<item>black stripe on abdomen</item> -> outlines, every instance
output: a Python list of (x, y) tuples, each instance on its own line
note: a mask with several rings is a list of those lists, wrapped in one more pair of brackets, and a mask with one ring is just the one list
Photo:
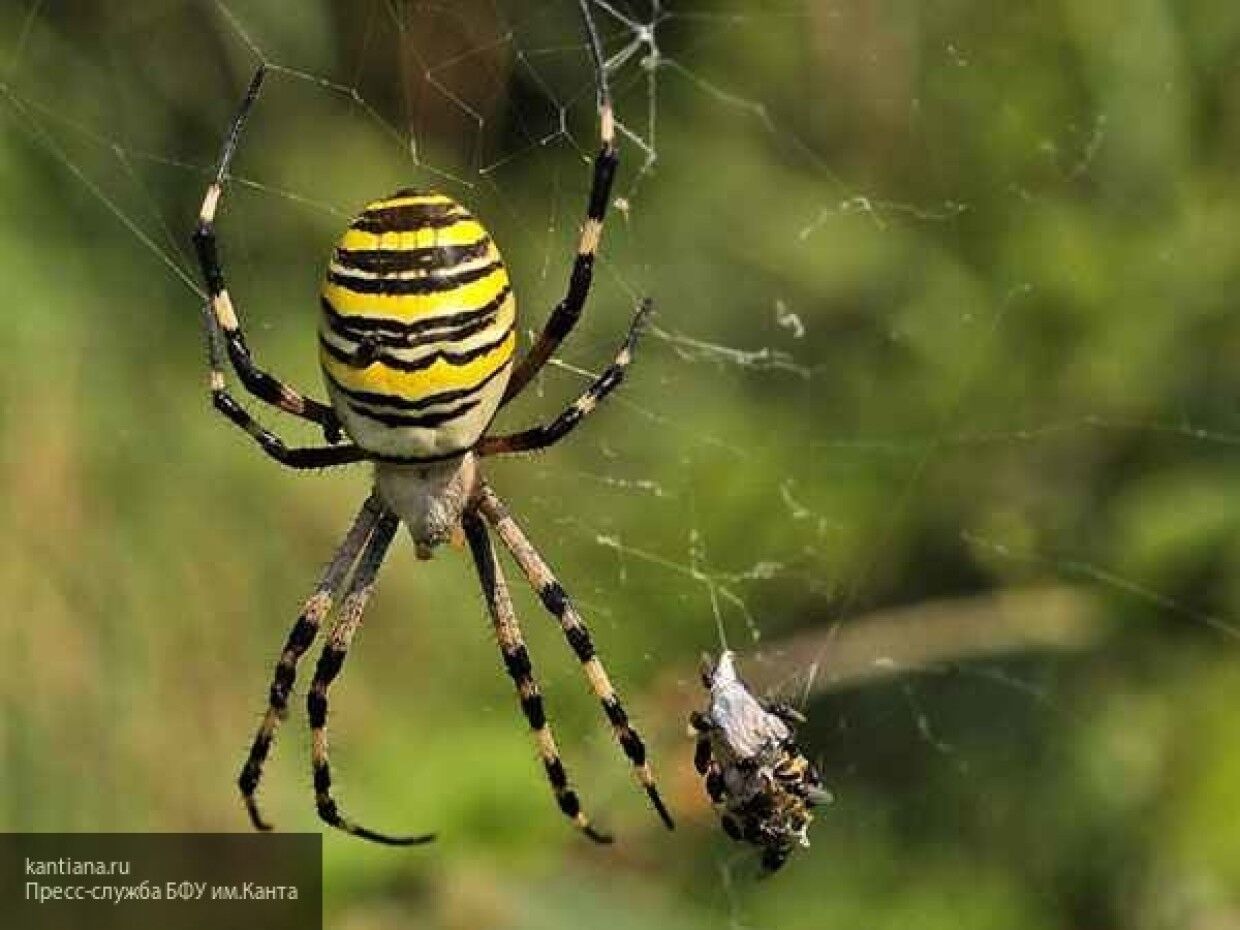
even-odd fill
[[(445, 348), (437, 349), (416, 360), (407, 361), (383, 352), (370, 363), (384, 366), (394, 370), (409, 372), (424, 370), (441, 360), (453, 366), (461, 366), (500, 348), (513, 332), (510, 326), (505, 328), (494, 340), (482, 344), (472, 349), (453, 351), (449, 342)], [(320, 334), (319, 343), (323, 350), (338, 361), (350, 365), (356, 364), (354, 353), (344, 351), (330, 342)]]
[(376, 274), (411, 272), (420, 270), (431, 271), (438, 269), (449, 270), (466, 262), (486, 257), (491, 246), (491, 239), (485, 236), (476, 242), (466, 245), (452, 245), (423, 248), (359, 250), (336, 249), (335, 260), (339, 265), (352, 270)]
[(453, 327), (438, 328), (414, 335), (373, 332), (359, 332), (345, 326), (333, 325), (329, 318), (328, 330), (333, 336), (359, 344), (366, 342), (379, 349), (407, 350), (431, 347), (437, 344), (459, 343), (483, 333), (497, 325), (499, 314), (497, 307), (487, 313), (475, 316), (467, 323)]
[(456, 204), (448, 203), (431, 204), (414, 204), (368, 210), (357, 217), (351, 224), (352, 229), (373, 234), (412, 232), (422, 229), (446, 228), (462, 221), (473, 218)]
[(405, 414), (372, 409), (358, 404), (346, 398), (348, 404), (352, 411), (359, 415), (390, 427), (407, 428), (422, 428), (431, 429), (439, 427), (468, 413), (479, 405), (481, 399), (472, 399), (447, 410), (423, 414)]
[(350, 315), (341, 314), (325, 296), (320, 298), (321, 307), (333, 331), (345, 338), (356, 338), (360, 335), (371, 334), (378, 336), (411, 337), (436, 330), (469, 325), (486, 318), (493, 317), (512, 292), (510, 285), (506, 285), (491, 301), (479, 308), (406, 322), (388, 318)]
[(438, 273), (409, 278), (384, 277), (370, 278), (355, 277), (330, 269), (327, 276), (328, 282), (357, 294), (399, 296), (435, 294), (452, 291), (464, 285), (478, 281), (502, 269), (502, 262), (496, 260), (482, 266), (450, 274)]

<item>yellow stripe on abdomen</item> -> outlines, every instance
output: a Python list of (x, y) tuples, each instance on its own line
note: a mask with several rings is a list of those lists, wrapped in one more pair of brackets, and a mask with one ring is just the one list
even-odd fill
[(339, 243), (339, 247), (348, 250), (376, 250), (381, 249), (399, 251), (436, 246), (461, 245), (473, 242), (486, 235), (486, 229), (474, 219), (456, 220), (452, 225), (441, 228), (428, 227), (405, 231), (377, 233), (351, 228), (347, 230)]
[[(398, 294), (364, 293), (344, 283), (324, 282), (322, 294), (340, 316), (390, 320), (403, 323), (480, 308), (491, 302), (509, 286), (508, 276), (502, 264), (497, 264), (494, 269), (483, 278), (458, 285), (449, 289), (422, 294)], [(395, 284), (398, 279), (393, 276), (389, 279)]]
[(515, 348), (516, 334), (511, 329), (491, 351), (462, 364), (455, 364), (441, 357), (424, 369), (413, 371), (402, 371), (379, 360), (364, 368), (353, 367), (340, 361), (325, 350), (321, 350), (321, 365), (330, 379), (347, 390), (386, 397), (396, 404), (408, 404), (445, 392), (471, 389), (483, 382), (511, 360)]

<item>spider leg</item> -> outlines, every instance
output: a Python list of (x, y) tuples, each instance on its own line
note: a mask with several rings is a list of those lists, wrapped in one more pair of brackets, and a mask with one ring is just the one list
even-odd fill
[(276, 435), (254, 420), (227, 390), (220, 343), (222, 339), (218, 324), (208, 304), (204, 309), (208, 360), (210, 371), (209, 383), (213, 405), (223, 415), (253, 438), (267, 455), (284, 465), (296, 469), (313, 469), (354, 463), (368, 458), (364, 451), (352, 444), (324, 447), (290, 448)]
[[(226, 137), (212, 183), (208, 186), (193, 235), (193, 242), (210, 300), (211, 314), (225, 343), (233, 367), (245, 388), (257, 398), (286, 412), (320, 425), (328, 441), (334, 443), (340, 439), (340, 422), (330, 406), (305, 396), (284, 382), (258, 367), (251, 354), (227, 289), (216, 236), (215, 217), (229, 168), (236, 151), (245, 122), (258, 96), (266, 69), (260, 66), (253, 78)], [(213, 394), (217, 389), (214, 371), (212, 377)], [(236, 418), (223, 411), (236, 423)]]
[(559, 620), (566, 639), (578, 658), (593, 692), (600, 701), (620, 746), (629, 760), (652, 805), (668, 829), (674, 829), (674, 823), (660, 795), (646, 755), (646, 748), (640, 736), (632, 726), (603, 666), (596, 654), (588, 629), (563, 588), (494, 492), (484, 483), (479, 491), (478, 508), (494, 528), (549, 612)]
[(510, 435), (484, 438), (475, 450), (479, 456), (525, 452), (543, 449), (557, 442), (570, 432), (587, 416), (594, 411), (599, 403), (621, 384), (632, 360), (636, 345), (652, 306), (650, 299), (644, 299), (634, 317), (626, 339), (613, 361), (582, 395), (550, 424), (542, 425)]
[(579, 1), (595, 70), (600, 118), (601, 146), (595, 161), (585, 220), (582, 227), (566, 293), (554, 309), (537, 340), (515, 368), (509, 380), (501, 405), (516, 397), (545, 364), (578, 321), (589, 294), (593, 279), (593, 271), (618, 163), (614, 114), (599, 37), (585, 0)]
[(326, 726), (329, 688), (341, 670), (352, 640), (362, 620), (363, 613), (372, 592), (376, 575), (399, 524), (399, 518), (385, 511), (379, 517), (363, 552), (340, 608), (339, 615), (318, 660), (312, 684), (307, 697), (307, 710), (311, 727), (313, 775), (317, 810), (321, 819), (332, 826), (365, 839), (389, 845), (411, 845), (432, 841), (435, 835), (392, 836), (372, 831), (353, 822), (341, 814), (331, 792), (331, 777)]
[(305, 603), (276, 664), (269, 692), (268, 707), (255, 735), (247, 758), (238, 779), (238, 785), (251, 820), (256, 830), (270, 830), (271, 826), (262, 818), (255, 797), (265, 763), (279, 725), (286, 715), (288, 699), (294, 684), (297, 664), (304, 653), (312, 644), (339, 588), (377, 522), (381, 509), (373, 495), (364, 504), (347, 534), (328, 565), (314, 593)]
[(532, 666), (513, 607), (505, 578), (495, 559), (495, 552), (483, 522), (474, 512), (467, 512), (461, 521), (480, 577), (505, 666), (517, 689), (522, 709), (534, 738), (548, 778), (560, 809), (588, 837), (598, 843), (611, 843), (612, 837), (596, 830), (582, 811), (578, 795), (568, 784), (568, 779), (552, 733), (546, 720), (542, 697), (533, 673)]

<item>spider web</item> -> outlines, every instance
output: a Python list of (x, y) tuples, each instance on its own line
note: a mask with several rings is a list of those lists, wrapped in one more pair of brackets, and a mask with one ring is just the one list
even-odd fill
[[(922, 202), (903, 200), (849, 161), (825, 129), (765, 85), (760, 46), (780, 42), (801, 55), (833, 18), (793, 0), (739, 4), (592, 0), (615, 96), (624, 155), (596, 286), (581, 327), (504, 427), (550, 415), (599, 372), (637, 299), (651, 293), (659, 306), (630, 383), (572, 441), (576, 449), (494, 467), (497, 483), (551, 554), (574, 553), (562, 570), (603, 640), (641, 619), (615, 604), (642, 604), (659, 615), (652, 647), (615, 660), (616, 678), (663, 682), (675, 696), (641, 711), (680, 719), (698, 701), (694, 656), (731, 647), (762, 688), (795, 696), (827, 720), (812, 730), (832, 747), (825, 771), (870, 740), (913, 740), (944, 759), (952, 778), (977, 779), (952, 702), (1006, 697), (1034, 715), (1069, 715), (1044, 665), (1005, 658), (1095, 650), (1104, 635), (1090, 618), (1098, 602), (1192, 627), (1230, 646), (1240, 628), (1224, 608), (1160, 587), (1157, 571), (1130, 570), (1068, 534), (1041, 533), (1019, 505), (974, 511), (934, 538), (956, 547), (950, 558), (920, 550), (917, 523), (947, 518), (924, 506), (932, 495), (964, 493), (952, 483), (957, 464), (982, 456), (999, 471), (1053, 458), (1059, 440), (1092, 436), (1227, 452), (1240, 435), (1184, 415), (1103, 404), (1054, 407), (1055, 420), (990, 403), (1009, 330), (1030, 328), (1051, 284), (1020, 275), (961, 290), (974, 298), (945, 317), (891, 312), (867, 334), (885, 347), (859, 354), (846, 290), (817, 301), (815, 267), (863, 276), (839, 254), (854, 237), (860, 250), (941, 248), (964, 230), (976, 203), (949, 190)], [(143, 312), (190, 318), (203, 295), (185, 240), (216, 150), (147, 131), (148, 122), (226, 125), (248, 70), (265, 63), (272, 75), (244, 141), (221, 216), (228, 268), (261, 357), (299, 383), (315, 383), (304, 310), (317, 268), (304, 257), (311, 239), (321, 255), (359, 204), (408, 183), (438, 186), (472, 206), (504, 246), (531, 330), (562, 293), (596, 142), (595, 87), (570, 4), (368, 2), (315, 8), (293, 27), (278, 4), (246, 0), (175, 4), (120, 20), (97, 49), (69, 48), (60, 31), (64, 13), (38, 0), (7, 14), (0, 94), (7, 125), (44, 159), (75, 209), (110, 214), (121, 242), (111, 257), (150, 276), (143, 295), (160, 309), (118, 313), (132, 327)], [(1049, 189), (1089, 179), (1109, 137), (1107, 113), (1086, 113), (1041, 147), (1054, 176), (1014, 172), (1006, 193), (1013, 203), (1037, 203)], [(867, 420), (868, 398), (885, 391), (880, 371), (839, 372), (834, 341), (847, 343), (847, 358), (899, 364), (903, 352), (920, 353), (934, 373), (913, 416)], [(732, 200), (749, 203), (754, 224), (714, 230), (675, 211), (707, 211), (723, 196), (709, 174), (733, 170)], [(759, 222), (773, 185), (796, 174), (814, 191), (773, 232)], [(749, 925), (745, 865), (720, 854), (717, 879), (734, 925)], [(153, 35), (184, 53), (183, 74), (152, 72), (140, 46)], [(716, 307), (730, 259), (757, 281), (737, 283), (741, 312)], [(918, 123), (922, 99), (895, 95), (917, 138), (933, 141), (933, 128)], [(825, 698), (886, 681), (887, 704)], [(761, 262), (743, 267), (750, 242), (772, 234), (781, 240)], [(970, 54), (953, 41), (940, 49), (943, 67), (973, 68)], [(835, 482), (884, 501), (859, 508), (829, 490)], [(194, 94), (187, 112), (178, 101), (198, 75), (211, 75), (213, 94)], [(545, 661), (542, 676), (556, 690), (571, 688), (570, 674)], [(738, 419), (711, 407), (717, 393), (747, 412)], [(935, 577), (943, 562), (972, 566), (967, 577)], [(950, 157), (945, 146), (930, 149), (929, 174)], [(714, 161), (732, 145), (740, 168)], [(853, 771), (876, 761), (857, 752)], [(694, 199), (699, 184), (717, 200)]]

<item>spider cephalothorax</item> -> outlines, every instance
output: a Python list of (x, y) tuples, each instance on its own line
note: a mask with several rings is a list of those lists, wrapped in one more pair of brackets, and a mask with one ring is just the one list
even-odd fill
[(722, 825), (732, 839), (751, 843), (762, 850), (762, 866), (770, 872), (780, 868), (796, 846), (809, 846), (807, 831), (813, 818), (812, 808), (831, 799), (815, 767), (802, 755), (796, 743), (793, 725), (805, 719), (787, 704), (761, 702), (753, 696), (739, 678), (732, 652), (724, 651), (717, 664), (703, 666), (703, 682), (710, 695), (708, 710), (694, 713), (689, 720), (698, 735), (695, 766), (704, 777), (707, 791), (720, 816)]
[[(375, 486), (291, 630), (275, 668), (267, 708), (238, 781), (254, 826), (267, 829), (254, 799), (262, 769), (287, 706), (300, 658), (315, 641), (342, 587), (345, 592), (307, 693), (316, 806), (322, 820), (350, 833), (388, 844), (424, 843), (430, 835), (394, 837), (368, 830), (343, 816), (333, 796), (326, 733), (329, 688), (341, 670), (386, 552), (400, 524), (406, 525), (422, 558), (450, 538), (465, 537), (478, 571), (501, 652), (559, 807), (589, 838), (607, 841), (589, 822), (569, 781), (544, 712), (542, 697), (490, 536), (496, 533), (561, 629), (638, 780), (667, 827), (673, 825), (654, 782), (643, 741), (632, 727), (573, 602), (481, 473), (481, 458), (545, 448), (568, 434), (623, 380), (650, 304), (643, 301), (615, 358), (589, 388), (552, 422), (510, 435), (486, 436), (494, 413), (520, 393), (573, 328), (586, 302), (617, 162), (615, 128), (599, 39), (584, 0), (579, 0), (598, 86), (601, 145), (566, 292), (528, 353), (514, 366), (516, 302), (498, 249), (481, 223), (451, 197), (434, 192), (403, 190), (368, 205), (351, 223), (334, 251), (321, 292), (320, 356), (331, 404), (311, 399), (256, 366), (226, 285), (217, 245), (215, 217), (243, 125), (259, 94), (265, 69), (258, 69), (226, 139), (213, 182), (206, 191), (194, 240), (210, 299), (206, 309), (211, 395), (215, 407), (274, 459), (289, 467), (314, 469), (365, 461), (375, 463)], [(258, 423), (229, 393), (224, 373), (225, 353), (245, 388), (262, 402), (320, 426), (330, 445), (293, 449)]]

